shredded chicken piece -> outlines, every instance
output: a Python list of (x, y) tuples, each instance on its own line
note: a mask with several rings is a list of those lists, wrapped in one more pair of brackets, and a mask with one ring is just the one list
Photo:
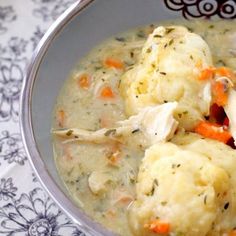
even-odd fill
[(67, 142), (74, 141), (78, 141), (100, 143), (104, 143), (110, 141), (116, 141), (122, 143), (127, 143), (127, 139), (137, 134), (142, 136), (137, 140), (137, 145), (141, 145), (143, 147), (148, 147), (158, 142), (162, 141), (166, 141), (173, 137), (179, 123), (174, 119), (173, 114), (178, 105), (177, 102), (170, 102), (161, 105), (151, 106), (147, 107), (143, 109), (136, 115), (130, 117), (126, 120), (117, 122), (117, 127), (111, 128), (109, 129), (105, 128), (95, 131), (90, 131), (78, 128), (52, 130), (53, 134), (66, 138), (68, 138)]

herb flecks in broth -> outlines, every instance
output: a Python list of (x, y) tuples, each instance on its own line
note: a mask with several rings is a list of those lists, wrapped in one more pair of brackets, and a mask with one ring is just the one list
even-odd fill
[[(160, 193), (164, 187), (167, 180), (162, 180), (161, 176), (150, 178), (150, 184), (138, 176), (138, 172), (149, 175), (155, 166), (150, 162), (150, 172), (142, 167), (138, 170), (146, 148), (157, 142), (161, 138), (165, 140), (171, 139), (177, 146), (186, 143), (185, 138), (172, 138), (177, 128), (176, 120), (181, 123), (181, 119), (194, 119), (186, 107), (178, 111), (178, 115), (173, 117), (174, 106), (169, 111), (172, 126), (168, 126), (169, 130), (164, 136), (160, 136), (160, 127), (154, 125), (156, 117), (161, 117), (159, 113), (146, 109), (142, 116), (137, 113), (132, 117), (127, 117), (123, 98), (120, 93), (123, 85), (122, 76), (128, 72), (132, 73), (140, 59), (142, 49), (149, 35), (159, 25), (168, 25), (165, 36), (170, 38), (163, 46), (163, 50), (174, 50), (177, 54), (183, 44), (187, 43), (183, 40), (178, 40), (171, 38), (176, 32), (174, 25), (185, 25), (193, 32), (202, 36), (209, 46), (213, 57), (213, 63), (215, 67), (228, 67), (236, 71), (235, 22), (214, 22), (202, 21), (190, 22), (180, 21), (146, 26), (111, 38), (93, 50), (87, 57), (83, 59), (66, 82), (58, 98), (56, 108), (53, 128), (54, 136), (55, 159), (60, 175), (72, 197), (85, 212), (96, 220), (120, 235), (150, 235), (150, 232), (157, 234), (160, 226), (167, 234), (174, 226), (163, 220), (161, 214), (161, 209), (174, 208), (170, 199)], [(137, 197), (135, 189), (139, 185), (145, 190), (144, 199), (150, 202), (158, 195), (156, 202), (160, 202), (160, 208), (155, 216), (156, 218), (146, 222), (138, 221), (138, 230), (134, 229), (137, 222), (133, 222), (132, 211), (129, 223), (127, 219), (127, 208), (131, 202), (135, 201), (134, 209), (139, 210), (139, 206), (136, 201)], [(173, 156), (173, 162), (165, 168), (171, 173), (170, 181), (176, 181), (175, 177), (185, 171), (188, 158), (184, 162), (177, 160)], [(155, 63), (150, 63), (149, 69), (168, 82), (171, 74), (168, 68), (163, 69)], [(144, 80), (140, 80), (135, 88), (137, 94), (132, 97), (132, 101), (140, 100), (147, 90), (147, 84)], [(211, 195), (199, 192), (199, 203), (208, 207), (211, 202)], [(204, 171), (202, 163), (196, 163), (195, 167), (190, 164), (192, 172)], [(232, 208), (231, 201), (222, 201), (222, 209), (227, 212)], [(151, 56), (155, 51), (155, 47), (148, 46), (145, 51), (147, 56)], [(161, 31), (153, 35), (154, 40), (159, 42), (164, 35)], [(161, 105), (166, 109), (173, 100), (164, 98)], [(192, 53), (187, 56), (192, 63), (198, 58)], [(207, 100), (207, 85), (202, 95)], [(221, 85), (216, 85), (217, 89), (224, 95)], [(189, 235), (179, 230), (175, 235)], [(145, 60), (140, 62), (140, 67), (145, 66)], [(151, 160), (152, 157), (146, 154), (146, 160)], [(203, 56), (206, 56), (207, 51), (203, 51)], [(193, 146), (184, 148), (192, 150)], [(223, 122), (221, 117), (217, 122)], [(224, 125), (228, 128), (226, 119)], [(148, 209), (149, 205), (142, 203)], [(129, 229), (132, 224), (133, 232)], [(149, 122), (143, 123), (146, 118)], [(214, 122), (218, 119), (215, 115)], [(208, 122), (213, 122), (212, 117)], [(195, 64), (200, 67), (201, 63)], [(221, 188), (218, 193), (221, 195)], [(202, 205), (198, 205), (201, 210)], [(139, 219), (135, 215), (135, 220)], [(229, 99), (234, 96), (230, 95)]]

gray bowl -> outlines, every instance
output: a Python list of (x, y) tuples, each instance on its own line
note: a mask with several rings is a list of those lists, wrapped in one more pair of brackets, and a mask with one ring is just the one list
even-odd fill
[[(78, 1), (73, 5), (52, 25), (39, 44), (34, 54), (25, 80), (23, 86), (23, 91), (21, 101), (21, 127), (23, 139), (27, 154), (36, 173), (40, 181), (49, 194), (64, 212), (84, 231), (91, 235), (113, 235), (113, 234), (95, 222), (84, 213), (81, 209), (76, 206), (64, 187), (58, 175), (54, 162), (52, 149), (50, 132), (52, 117), (52, 111), (58, 94), (60, 89), (68, 75), (78, 61), (82, 57), (103, 40), (113, 35), (131, 28), (152, 23), (161, 20), (185, 16), (186, 17), (191, 17), (195, 16), (200, 17), (210, 13), (204, 10), (204, 5), (201, 11), (199, 7), (192, 8), (194, 2), (208, 2), (213, 3), (217, 1), (200, 1), (186, 0), (181, 2), (174, 0), (85, 0), (82, 1)], [(218, 9), (214, 14), (219, 14)]]

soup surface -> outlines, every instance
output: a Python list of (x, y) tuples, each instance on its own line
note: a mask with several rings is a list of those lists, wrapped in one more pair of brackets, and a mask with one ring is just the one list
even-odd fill
[[(177, 25), (186, 26), (188, 30), (201, 36), (209, 46), (215, 67), (226, 67), (236, 71), (236, 26), (235, 21), (195, 21), (191, 22), (183, 21), (162, 22), (138, 28), (118, 35), (107, 40), (95, 48), (79, 63), (66, 81), (58, 97), (54, 113), (53, 130), (68, 129), (65, 137), (53, 134), (53, 140), (55, 159), (59, 174), (74, 201), (90, 216), (95, 220), (120, 235), (126, 236), (135, 235), (184, 235), (223, 235), (236, 227), (236, 218), (229, 215), (234, 223), (228, 224), (224, 223), (220, 229), (199, 223), (199, 227), (207, 230), (195, 231), (198, 233), (189, 233), (179, 228), (173, 222), (173, 229), (162, 232), (146, 231), (147, 227), (152, 228), (141, 216), (140, 204), (148, 209), (148, 205), (153, 199), (145, 200), (138, 192), (150, 183), (143, 183), (143, 178), (153, 178), (158, 186), (157, 180), (148, 173), (143, 173), (138, 177), (139, 170), (144, 154), (146, 163), (142, 162), (142, 168), (149, 166), (152, 173), (152, 165), (148, 156), (155, 147), (150, 151), (145, 153), (146, 147), (150, 145), (141, 140), (141, 142), (136, 141), (139, 137), (139, 128), (134, 128), (130, 131), (135, 141), (132, 143), (132, 136), (126, 141), (109, 140), (110, 135), (115, 133), (114, 129), (119, 121), (123, 121), (130, 115), (136, 115), (135, 108), (130, 107), (131, 102), (123, 100), (126, 95), (121, 95), (120, 89), (130, 85), (122, 85), (121, 78), (125, 72), (132, 70), (138, 61), (144, 45), (149, 35), (157, 26), (172, 26)], [(76, 140), (76, 134), (72, 135), (74, 127), (87, 131), (83, 133), (81, 141)], [(182, 151), (176, 148), (176, 152), (181, 156), (183, 152), (193, 152), (193, 148), (186, 144)], [(184, 129), (179, 129), (180, 137), (185, 130), (191, 131), (192, 119), (189, 125), (183, 125)], [(94, 131), (104, 129), (104, 141), (100, 136), (88, 131)], [(174, 138), (171, 145), (179, 146), (188, 141), (179, 141)], [(185, 123), (180, 117), (185, 115), (189, 110), (180, 112), (178, 123)], [(166, 185), (179, 184), (172, 176)], [(195, 166), (207, 165), (203, 157)], [(135, 226), (142, 223), (146, 224), (144, 231)], [(184, 189), (188, 186), (191, 190), (191, 185), (181, 185), (184, 194), (188, 195)], [(159, 204), (166, 207), (169, 203), (163, 199)], [(165, 147), (161, 145), (160, 150), (164, 148), (172, 151), (172, 146)], [(134, 211), (140, 215), (134, 219), (132, 215)], [(235, 152), (232, 148), (222, 144), (229, 151)], [(138, 209), (133, 208), (130, 212), (126, 209), (133, 205)], [(201, 203), (208, 201), (205, 194)], [(169, 205), (170, 209), (176, 210), (175, 205)], [(180, 167), (181, 163), (174, 163), (176, 168)], [(217, 218), (210, 223), (218, 224)], [(153, 195), (153, 184), (149, 195)], [(168, 47), (174, 43), (170, 39)], [(203, 118), (209, 115), (203, 113)], [(188, 157), (183, 162), (188, 163)], [(208, 196), (209, 202), (211, 198), (209, 192)], [(155, 202), (151, 206), (155, 209)], [(197, 219), (191, 218), (193, 223)], [(169, 192), (168, 188), (162, 190)], [(197, 171), (193, 168), (190, 172)], [(194, 140), (191, 136), (188, 140)], [(138, 202), (133, 203), (137, 198)], [(199, 205), (194, 206), (199, 209)], [(157, 211), (162, 212), (162, 208)], [(166, 102), (175, 102), (169, 100)], [(204, 143), (199, 145), (208, 145)], [(204, 214), (204, 210), (200, 214)]]

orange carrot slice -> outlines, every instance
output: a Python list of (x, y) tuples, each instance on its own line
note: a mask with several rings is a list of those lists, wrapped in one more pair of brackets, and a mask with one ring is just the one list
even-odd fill
[(236, 236), (236, 230), (233, 230), (229, 232), (228, 235), (229, 236)]
[(228, 77), (230, 79), (235, 80), (236, 78), (236, 76), (232, 70), (228, 68), (224, 67), (220, 67), (215, 70), (216, 74), (219, 74), (217, 75)]
[(122, 61), (118, 59), (110, 58), (106, 58), (106, 60), (104, 62), (105, 66), (109, 67), (110, 68), (120, 69), (120, 70), (124, 68), (124, 65)]
[(100, 97), (104, 99), (110, 99), (115, 97), (114, 93), (113, 92), (111, 87), (110, 86), (106, 86), (104, 87), (103, 87), (100, 93)]
[(214, 69), (212, 68), (207, 68), (203, 70), (202, 71), (199, 77), (197, 78), (202, 81), (207, 80), (209, 80), (213, 78), (214, 74)]
[(144, 225), (144, 228), (148, 229), (154, 233), (161, 234), (165, 234), (169, 233), (170, 229), (170, 224), (167, 222), (157, 219), (153, 220), (149, 223)]
[(88, 74), (83, 74), (79, 76), (78, 80), (78, 84), (80, 88), (84, 89), (88, 89), (90, 86), (90, 78)]
[(231, 134), (221, 126), (217, 124), (208, 122), (206, 121), (202, 121), (196, 126), (195, 131), (195, 132), (203, 136), (204, 137), (220, 141), (220, 142), (227, 143), (230, 138), (231, 138)]

